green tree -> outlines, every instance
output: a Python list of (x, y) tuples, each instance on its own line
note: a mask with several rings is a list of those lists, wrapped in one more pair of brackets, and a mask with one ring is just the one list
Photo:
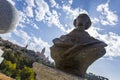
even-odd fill
[(3, 57), (7, 60), (11, 61), (12, 63), (16, 63), (17, 61), (17, 60), (12, 50), (10, 49), (5, 49), (4, 52)]
[(21, 80), (34, 80), (34, 76), (35, 76), (34, 72), (32, 68), (28, 67), (25, 66), (21, 73)]
[(11, 76), (12, 75), (16, 68), (16, 63), (11, 63), (11, 61), (7, 61), (5, 58), (4, 61), (2, 63), (0, 68), (2, 69), (2, 72), (9, 76)]
[(1, 45), (5, 47), (3, 48), (4, 54), (2, 55), (4, 58), (4, 59), (0, 66), (0, 72), (6, 74), (6, 75), (11, 77), (17, 80), (34, 80), (35, 76), (33, 69), (31, 68), (32, 66), (33, 60), (26, 56), (25, 52), (21, 50), (14, 50), (14, 45), (11, 43), (8, 42), (6, 43), (3, 45)]
[(17, 80), (21, 80), (21, 71), (22, 73), (21, 69), (16, 69), (12, 75), (11, 77)]

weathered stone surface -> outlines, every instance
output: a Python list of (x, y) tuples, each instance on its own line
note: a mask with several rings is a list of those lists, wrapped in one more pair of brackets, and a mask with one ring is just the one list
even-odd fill
[[(79, 17), (75, 20), (77, 20), (78, 19), (78, 23), (76, 23), (77, 26), (79, 26), (68, 34), (67, 35), (63, 35), (59, 38), (54, 39), (53, 41), (54, 45), (50, 48), (51, 50), (51, 56), (54, 60), (55, 62), (55, 66), (56, 68), (68, 73), (76, 75), (82, 77), (84, 77), (85, 74), (87, 69), (94, 61), (103, 56), (106, 52), (104, 48), (104, 47), (108, 46), (105, 43), (96, 39), (95, 39), (88, 34), (85, 30), (88, 28), (89, 28), (90, 24), (87, 26), (86, 27), (84, 22), (79, 22), (79, 20), (78, 18), (82, 18), (80, 20), (80, 21), (85, 20), (83, 19), (88, 18), (88, 16), (82, 16), (84, 17)], [(86, 24), (88, 24), (89, 20), (89, 18), (87, 23), (86, 21)]]
[(82, 79), (79, 77), (78, 77), (64, 73), (64, 72), (51, 68), (43, 65), (35, 62), (34, 64), (33, 62), (33, 70), (35, 71), (36, 75), (36, 80), (84, 80)]

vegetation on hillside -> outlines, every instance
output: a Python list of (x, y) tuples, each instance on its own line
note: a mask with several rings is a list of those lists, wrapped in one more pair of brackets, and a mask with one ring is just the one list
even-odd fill
[(22, 52), (18, 51), (19, 52), (13, 53), (14, 52), (10, 49), (5, 49), (4, 52), (3, 57), (5, 58), (0, 66), (0, 71), (8, 76), (9, 76), (17, 80), (34, 80), (35, 74), (32, 68), (32, 63), (33, 63), (30, 59), (23, 56)]
[(100, 76), (98, 76), (92, 73), (88, 73), (87, 75), (86, 73), (86, 79), (89, 80), (108, 80), (110, 79)]
[[(22, 47), (12, 43), (6, 40), (3, 40), (1, 37), (0, 39), (0, 47), (4, 52), (2, 56), (3, 58), (4, 56), (4, 59), (2, 63), (0, 65), (0, 73), (6, 74), (6, 75), (11, 77), (17, 80), (35, 80), (35, 74), (32, 68), (33, 61), (34, 62), (38, 62), (51, 67), (53, 66), (53, 62), (52, 64), (48, 59), (44, 54), (44, 53), (37, 52), (31, 50), (29, 50), (25, 47)], [(36, 53), (37, 53), (39, 54), (37, 55)]]

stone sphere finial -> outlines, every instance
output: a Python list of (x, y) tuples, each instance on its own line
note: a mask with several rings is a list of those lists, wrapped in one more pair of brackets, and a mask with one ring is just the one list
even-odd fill
[(73, 25), (79, 30), (84, 30), (88, 29), (91, 25), (91, 21), (88, 15), (86, 14), (81, 14), (74, 20)]
[(9, 1), (5, 0), (0, 0), (0, 34), (6, 33), (11, 31), (16, 28), (18, 23), (19, 23), (19, 18), (17, 17), (19, 17), (17, 9), (16, 10), (15, 6), (12, 5)]

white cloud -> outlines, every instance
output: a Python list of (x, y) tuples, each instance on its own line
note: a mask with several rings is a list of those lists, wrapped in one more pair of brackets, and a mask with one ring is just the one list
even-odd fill
[(109, 45), (106, 47), (106, 56), (114, 57), (119, 56), (120, 56), (120, 48), (119, 50), (120, 46), (120, 36), (118, 34), (111, 32), (110, 32), (107, 34), (100, 34), (98, 31), (102, 30), (101, 29), (93, 27), (91, 27), (91, 28), (87, 30), (90, 34), (92, 36), (98, 39), (103, 41)]
[[(63, 31), (64, 32), (65, 32), (65, 28), (63, 26), (60, 22), (58, 14), (55, 10), (52, 10), (52, 13), (48, 13), (45, 17), (45, 22), (49, 23), (47, 24), (49, 25), (53, 25), (57, 27)], [(47, 15), (48, 15), (48, 16), (47, 17)]]
[(21, 22), (25, 22), (26, 16), (24, 13), (25, 12), (19, 11), (18, 10), (20, 21)]
[(70, 0), (68, 1), (70, 5), (73, 3), (73, 0)]
[(97, 18), (95, 17), (93, 18), (91, 18), (92, 25), (93, 24), (95, 24), (101, 21)]
[(71, 6), (73, 2), (73, 0), (61, 0), (62, 5), (65, 6)]
[(34, 17), (33, 12), (33, 11), (32, 7), (28, 6), (27, 6), (25, 10), (27, 16), (30, 17)]
[(26, 23), (26, 19), (27, 17), (25, 13), (21, 11), (18, 11), (19, 14), (18, 15), (19, 22), (18, 26), (22, 28), (26, 27), (24, 24)]
[(55, 0), (49, 0), (51, 4), (51, 7), (54, 7), (59, 8), (59, 6), (56, 2)]
[(22, 39), (23, 44), (21, 45), (26, 45), (29, 39), (30, 41), (31, 37), (24, 31), (20, 29), (21, 30), (15, 30), (14, 33), (15, 35)]
[(39, 21), (43, 20), (47, 12), (48, 14), (49, 10), (49, 7), (47, 3), (43, 0), (36, 0), (36, 8), (35, 12), (36, 16), (35, 14), (36, 18), (36, 20)]
[(35, 24), (33, 24), (33, 27), (38, 30), (40, 28)]
[(70, 6), (66, 6), (64, 5), (62, 9), (63, 9), (64, 12), (68, 15), (69, 15), (70, 18), (76, 18), (79, 14), (79, 8), (73, 9), (72, 10)]
[(106, 56), (112, 56), (117, 57), (115, 56), (120, 56), (120, 48), (119, 50), (120, 46), (120, 36), (112, 32), (108, 32), (110, 33), (106, 35), (102, 35), (101, 39), (102, 37), (103, 39), (108, 45), (108, 47), (106, 49), (107, 53)]
[[(28, 6), (25, 9), (24, 11), (19, 11), (18, 13), (19, 13), (19, 19), (20, 21), (18, 26), (22, 28), (28, 27), (28, 25), (31, 25), (33, 28), (35, 28), (35, 29), (39, 29), (39, 27), (36, 24), (35, 22), (33, 22), (33, 18), (34, 18), (33, 11), (32, 7), (30, 5), (32, 5), (32, 4), (29, 5), (28, 3)], [(28, 17), (32, 18), (32, 19), (30, 19)], [(27, 10), (27, 9), (29, 9)], [(30, 3), (30, 2), (29, 2)], [(30, 9), (30, 10), (29, 10)]]
[(30, 7), (34, 7), (35, 5), (34, 0), (26, 0), (26, 2)]
[[(66, 32), (67, 32), (67, 31), (62, 24), (59, 17), (61, 17), (57, 14), (59, 13), (54, 9), (52, 9), (51, 12), (48, 4), (46, 4), (48, 3), (43, 0), (39, 0), (37, 1), (36, 2), (36, 6), (37, 4), (35, 11), (36, 16), (35, 14), (36, 18), (36, 21), (42, 21), (46, 23), (47, 23), (48, 26), (53, 26), (54, 24), (54, 26), (59, 28), (61, 31)], [(60, 9), (59, 5), (54, 1), (56, 0), (50, 0), (52, 6), (54, 7), (54, 5), (57, 9), (59, 6), (59, 10)], [(72, 3), (72, 0), (69, 1)]]
[[(28, 0), (26, 1), (28, 5), (25, 9), (25, 12), (24, 10), (25, 13), (20, 13), (22, 14), (21, 25), (25, 26), (24, 25), (24, 23), (28, 24), (32, 26), (36, 29), (40, 28), (37, 26), (36, 26), (35, 22), (33, 25), (33, 22), (26, 17), (31, 17), (35, 16), (35, 20), (38, 21), (42, 21), (47, 22), (48, 27), (49, 26), (52, 25), (50, 26), (55, 25), (53, 26), (57, 27), (64, 32), (66, 32), (71, 31), (69, 29), (65, 29), (61, 22), (60, 23), (60, 18), (59, 17), (61, 16), (59, 16), (57, 11), (53, 9), (53, 10), (50, 11), (49, 6), (44, 0), (35, 0), (34, 2), (30, 0), (31, 1)], [(57, 9), (59, 6), (59, 10), (60, 9), (59, 5), (54, 1), (56, 0), (50, 0), (52, 6), (54, 7), (54, 5)], [(72, 10), (68, 9), (70, 10), (65, 12), (70, 13), (71, 10), (72, 14), (73, 15), (74, 15), (76, 10), (75, 9), (72, 13)], [(69, 0), (69, 2), (71, 5), (73, 1), (71, 0)], [(33, 12), (35, 12), (35, 15), (33, 15)], [(35, 9), (36, 10), (33, 10), (33, 6)], [(36, 2), (36, 6), (35, 4)], [(82, 11), (81, 9), (80, 11)]]
[(67, 15), (69, 17), (72, 19), (75, 19), (79, 14), (84, 13), (88, 14), (88, 12), (86, 10), (79, 8), (72, 9), (70, 6), (63, 5), (62, 10), (63, 8), (63, 10)]
[(56, 4), (55, 0), (50, 0), (50, 2), (52, 7), (56, 6), (57, 2)]
[(27, 6), (25, 10), (25, 12), (28, 17), (34, 17), (33, 12), (33, 7), (35, 7), (35, 5), (34, 0), (26, 0)]
[(108, 3), (98, 5), (97, 7), (97, 11), (100, 12), (101, 15), (99, 16), (101, 24), (104, 25), (116, 25), (118, 21), (118, 17), (115, 13), (115, 12), (109, 9), (109, 2), (106, 2)]

